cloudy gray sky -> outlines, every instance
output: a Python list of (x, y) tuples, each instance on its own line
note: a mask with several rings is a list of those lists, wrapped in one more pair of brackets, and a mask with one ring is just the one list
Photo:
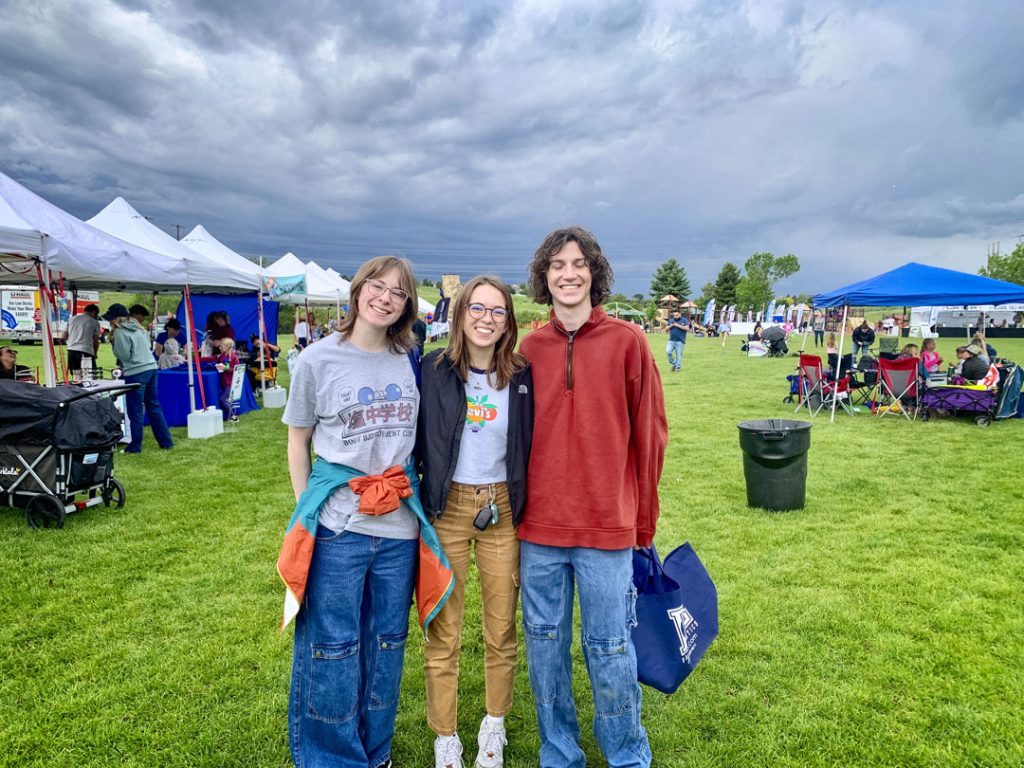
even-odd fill
[(685, 266), (696, 294), (728, 259), (740, 265), (753, 251), (795, 252), (803, 269), (779, 288), (814, 294), (912, 260), (975, 272), (996, 240), (1007, 252), (1024, 232), (1024, 70), (1019, 53), (1024, 7), (1020, 0), (657, 2), (579, 0), (354, 2), (254, 0), (0, 0), (0, 169), (81, 218), (88, 218), (119, 194), (169, 232), (200, 223), (240, 253), (275, 258), (288, 250), (348, 274), (368, 255), (394, 251), (411, 257), (420, 276), (491, 271), (519, 281), (535, 246), (554, 227), (578, 222), (595, 232), (615, 266), (617, 291), (646, 293), (654, 267), (673, 256)]

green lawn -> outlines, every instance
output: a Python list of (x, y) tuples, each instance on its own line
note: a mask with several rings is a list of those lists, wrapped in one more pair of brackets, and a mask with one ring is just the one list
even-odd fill
[[(690, 339), (681, 374), (669, 373), (663, 359), (664, 336), (650, 337), (664, 377), (671, 429), (657, 542), (662, 552), (690, 540), (718, 584), (722, 633), (691, 678), (671, 697), (645, 689), (645, 715), (657, 766), (1021, 766), (1024, 762), (1024, 487), (1021, 476), (1024, 423), (1017, 419), (981, 429), (965, 418), (913, 423), (864, 413), (813, 422), (806, 510), (774, 514), (746, 507), (736, 423), (749, 418), (793, 416), (782, 400), (794, 359), (746, 359), (735, 341)], [(291, 634), (277, 634), (283, 592), (273, 566), (292, 504), (279, 411), (244, 415), (237, 430), (208, 441), (189, 441), (178, 428), (175, 451), (160, 453), (147, 430), (143, 455), (117, 457), (117, 473), (129, 492), (124, 510), (91, 509), (68, 517), (65, 529), (31, 532), (19, 511), (0, 509), (0, 766), (287, 766), (286, 716)], [(425, 725), (421, 641), (412, 631), (395, 745), (395, 764), (404, 767), (430, 765), (432, 736)], [(535, 766), (538, 746), (524, 659), (509, 727), (508, 767)], [(482, 708), (482, 644), (477, 630), (465, 639), (460, 720), (464, 742), (472, 744)], [(576, 687), (588, 764), (604, 765), (590, 733), (591, 711), (582, 663), (577, 654)], [(997, 340), (1000, 353), (1024, 361), (1024, 341)], [(469, 598), (467, 626), (479, 627), (479, 600)], [(940, 353), (951, 359), (955, 340), (940, 340)], [(40, 349), (23, 347), (22, 362), (31, 364)]]

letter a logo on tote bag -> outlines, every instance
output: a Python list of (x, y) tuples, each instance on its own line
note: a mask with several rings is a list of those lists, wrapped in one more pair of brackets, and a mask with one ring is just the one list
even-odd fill
[(638, 681), (666, 693), (673, 693), (692, 671), (718, 633), (717, 592), (710, 577), (688, 542), (676, 549), (662, 562), (653, 546), (634, 552), (634, 584), (637, 589), (636, 617), (637, 625), (632, 632), (638, 663)]

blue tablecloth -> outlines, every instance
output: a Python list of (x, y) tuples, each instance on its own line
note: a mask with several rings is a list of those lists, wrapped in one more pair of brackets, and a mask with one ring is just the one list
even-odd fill
[[(188, 370), (184, 368), (159, 370), (158, 375), (158, 397), (168, 425), (173, 427), (186, 426), (188, 415), (191, 411), (189, 401)], [(220, 375), (216, 370), (203, 366), (202, 378), (207, 406), (217, 406), (220, 393)], [(247, 376), (243, 386), (238, 414), (260, 409)], [(194, 372), (195, 392), (197, 407), (201, 405), (198, 377)]]

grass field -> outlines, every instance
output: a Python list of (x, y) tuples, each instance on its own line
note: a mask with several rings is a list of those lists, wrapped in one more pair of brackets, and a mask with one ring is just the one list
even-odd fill
[[(681, 374), (670, 374), (663, 359), (664, 335), (650, 337), (664, 378), (671, 440), (661, 487), (662, 513), (657, 542), (663, 553), (689, 539), (703, 559), (720, 591), (721, 634), (691, 678), (671, 697), (645, 689), (644, 715), (658, 766), (936, 766), (1024, 766), (1024, 486), (1021, 481), (1024, 422), (1013, 420), (981, 429), (965, 418), (913, 423), (863, 413), (813, 421), (806, 510), (774, 514), (746, 507), (736, 423), (749, 418), (792, 417), (792, 407), (782, 404), (793, 359), (745, 359), (737, 341), (690, 339)], [(21, 512), (0, 508), (0, 766), (287, 766), (286, 713), (291, 640), (277, 632), (283, 593), (273, 566), (292, 504), (279, 411), (245, 415), (237, 430), (209, 441), (189, 441), (179, 428), (173, 452), (159, 452), (148, 430), (142, 455), (117, 457), (116, 471), (129, 492), (124, 510), (91, 509), (68, 517), (65, 529), (31, 532)], [(400, 768), (431, 764), (431, 735), (424, 722), (422, 641), (411, 632), (394, 755)], [(535, 765), (538, 746), (525, 664), (522, 658), (506, 756), (509, 768)], [(471, 744), (483, 708), (481, 639), (470, 630), (464, 646), (460, 730)], [(576, 689), (589, 764), (604, 765), (590, 733), (591, 704), (577, 648)], [(998, 340), (999, 354), (1024, 361), (1024, 341)], [(480, 611), (470, 588), (467, 627), (478, 628)], [(939, 351), (950, 360), (955, 341), (941, 339)], [(24, 348), (21, 362), (32, 364), (40, 349)]]

